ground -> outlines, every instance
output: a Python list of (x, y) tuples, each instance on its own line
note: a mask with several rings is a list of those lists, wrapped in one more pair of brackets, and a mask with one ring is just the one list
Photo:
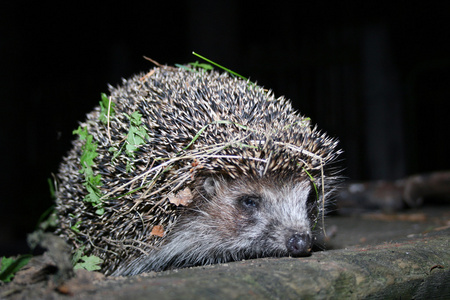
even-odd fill
[[(68, 279), (57, 272), (44, 280), (33, 283), (31, 273), (36, 271), (28, 271), (28, 277), (20, 274), (12, 283), (1, 286), (0, 299), (147, 299), (150, 295), (156, 299), (208, 299), (213, 297), (217, 299), (260, 299), (325, 298), (331, 297), (353, 299), (369, 297), (380, 298), (420, 298), (432, 296), (436, 298), (450, 298), (450, 254), (448, 250), (450, 238), (450, 206), (434, 206), (404, 213), (388, 214), (373, 213), (354, 216), (332, 216), (326, 219), (326, 227), (330, 236), (327, 242), (329, 250), (314, 252), (310, 257), (298, 258), (267, 258), (207, 266), (144, 274), (132, 277), (106, 277), (97, 272), (77, 271), (75, 277)], [(40, 264), (49, 257), (39, 257)]]

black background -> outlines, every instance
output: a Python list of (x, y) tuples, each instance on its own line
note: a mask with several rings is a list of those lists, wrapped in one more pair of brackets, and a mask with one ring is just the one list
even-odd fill
[(344, 175), (353, 180), (394, 179), (411, 174), (450, 168), (449, 151), (450, 51), (450, 22), (445, 1), (422, 1), (415, 5), (413, 1), (297, 1), (292, 4), (278, 1), (268, 4), (261, 1), (158, 1), (107, 3), (26, 2), (0, 3), (0, 177), (0, 256), (26, 251), (25, 235), (33, 229), (40, 214), (51, 205), (47, 179), (57, 170), (61, 157), (70, 149), (71, 132), (100, 99), (100, 92), (107, 92), (107, 84), (118, 85), (122, 79), (154, 66), (142, 58), (144, 54), (163, 64), (184, 63), (199, 60), (190, 53), (195, 51), (273, 90), (277, 96), (284, 95), (293, 101), (295, 107), (332, 136), (339, 137), (344, 152)]

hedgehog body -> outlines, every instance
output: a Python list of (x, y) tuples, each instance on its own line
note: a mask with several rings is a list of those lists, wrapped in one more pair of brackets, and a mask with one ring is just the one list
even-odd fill
[[(322, 200), (333, 191), (336, 177), (330, 166), (340, 151), (336, 149), (337, 141), (328, 137), (310, 124), (309, 120), (295, 112), (287, 99), (274, 97), (272, 93), (246, 81), (213, 71), (195, 70), (167, 67), (158, 67), (124, 81), (120, 87), (112, 88), (107, 107), (93, 109), (81, 127), (92, 137), (75, 140), (73, 148), (64, 159), (59, 171), (56, 207), (60, 223), (56, 232), (70, 242), (74, 250), (83, 247), (83, 253), (96, 255), (103, 259), (102, 272), (116, 275), (133, 275), (148, 271), (269, 256), (301, 256), (309, 253), (313, 240), (313, 228), (323, 210)], [(86, 162), (88, 143), (92, 149), (90, 164)]]

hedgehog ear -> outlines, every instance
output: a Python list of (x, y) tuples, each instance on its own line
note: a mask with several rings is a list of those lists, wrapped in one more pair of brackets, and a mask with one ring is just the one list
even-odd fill
[(217, 185), (216, 181), (213, 177), (209, 176), (211, 177), (206, 177), (205, 182), (204, 180), (203, 187), (204, 189), (208, 195), (209, 196), (211, 196), (215, 194), (216, 187)]

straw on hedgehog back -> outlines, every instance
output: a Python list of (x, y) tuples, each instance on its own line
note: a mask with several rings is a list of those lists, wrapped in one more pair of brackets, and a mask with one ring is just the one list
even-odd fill
[[(151, 270), (161, 270), (171, 267), (220, 262), (260, 256), (306, 255), (311, 247), (312, 229), (321, 210), (322, 191), (330, 193), (335, 178), (328, 170), (328, 166), (340, 152), (336, 148), (337, 142), (311, 127), (309, 120), (294, 112), (289, 101), (282, 98), (275, 99), (272, 93), (246, 81), (213, 71), (187, 70), (181, 68), (161, 67), (125, 80), (119, 88), (111, 88), (110, 106), (115, 106), (102, 123), (98, 119), (105, 116), (98, 106), (81, 125), (93, 139), (94, 150), (92, 166), (84, 166), (100, 180), (86, 183), (87, 175), (80, 173), (80, 158), (85, 155), (88, 141), (78, 139), (61, 165), (57, 193), (57, 210), (60, 222), (57, 233), (70, 241), (74, 250), (84, 246), (84, 254), (92, 254), (103, 258), (102, 271), (108, 274), (133, 274)], [(88, 201), (93, 189), (103, 202), (95, 207)]]

